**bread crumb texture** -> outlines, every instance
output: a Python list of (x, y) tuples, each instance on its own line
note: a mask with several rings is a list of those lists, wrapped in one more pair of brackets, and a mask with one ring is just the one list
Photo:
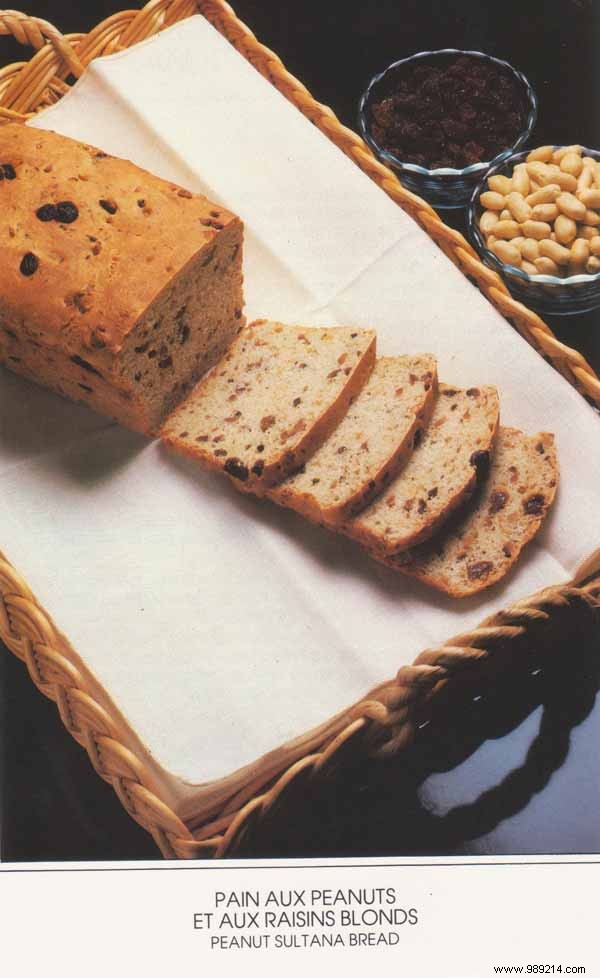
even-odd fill
[(306, 462), (340, 420), (368, 378), (375, 361), (375, 332), (350, 327), (312, 328), (296, 327), (260, 320), (242, 330), (218, 365), (196, 387), (180, 408), (171, 415), (163, 429), (163, 436), (169, 445), (230, 476), (240, 488), (258, 490), (279, 481)]
[(538, 532), (554, 500), (558, 481), (558, 463), (553, 434), (541, 433), (531, 437), (513, 428), (501, 428), (489, 475), (480, 491), (444, 532), (426, 544), (393, 557), (377, 557), (387, 565), (419, 579), (439, 590), (455, 597), (464, 597), (484, 590), (503, 578), (516, 561), (523, 548)]

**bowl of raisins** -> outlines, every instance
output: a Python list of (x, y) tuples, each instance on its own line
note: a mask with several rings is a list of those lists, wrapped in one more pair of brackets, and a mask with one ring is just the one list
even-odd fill
[(419, 53), (395, 62), (371, 80), (361, 98), (359, 106), (359, 125), (362, 136), (378, 158), (396, 172), (404, 186), (440, 209), (466, 207), (475, 187), (489, 169), (520, 149), (529, 139), (537, 118), (537, 98), (528, 80), (508, 63), (481, 52), (444, 49)]

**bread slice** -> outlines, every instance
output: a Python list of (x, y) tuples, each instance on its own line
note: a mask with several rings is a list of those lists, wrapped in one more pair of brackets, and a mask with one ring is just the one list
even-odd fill
[(387, 565), (419, 579), (439, 590), (455, 597), (466, 597), (486, 589), (504, 577), (516, 561), (524, 547), (538, 531), (554, 499), (558, 480), (558, 464), (553, 435), (544, 432), (528, 438), (522, 431), (501, 427), (488, 479), (480, 492), (468, 505), (465, 513), (439, 536), (415, 549), (392, 557), (377, 557)]
[(268, 492), (269, 498), (318, 522), (333, 524), (364, 507), (397, 471), (412, 451), (414, 439), (428, 421), (435, 398), (437, 386), (437, 370), (435, 358), (429, 354), (418, 356), (385, 357), (377, 359), (372, 374), (333, 433), (299, 471)]
[(341, 419), (369, 376), (375, 363), (376, 332), (348, 327), (302, 328), (258, 319), (239, 334), (220, 363), (197, 385), (188, 398), (169, 418), (163, 428), (162, 434), (167, 444), (209, 467), (224, 471), (242, 488), (259, 493), (301, 466), (322, 443)]
[(499, 403), (497, 391), (492, 386), (462, 390), (440, 383), (438, 397), (429, 423), (420, 442), (399, 475), (387, 487), (384, 493), (355, 518), (341, 525), (340, 531), (383, 555), (391, 555), (428, 538), (475, 489), (478, 477), (487, 475), (490, 457), (499, 422)]

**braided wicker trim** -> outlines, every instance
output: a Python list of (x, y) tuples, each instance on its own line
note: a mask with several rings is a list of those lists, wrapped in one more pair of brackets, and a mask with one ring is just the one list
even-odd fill
[[(489, 618), (481, 627), (451, 640), (443, 648), (427, 650), (392, 680), (381, 685), (350, 711), (346, 727), (317, 751), (295, 762), (266, 789), (258, 782), (250, 783), (224, 806), (222, 816), (192, 831), (149, 787), (143, 760), (119, 741), (114, 720), (94, 699), (85, 679), (58, 637), (49, 619), (19, 575), (0, 554), (0, 638), (25, 663), (33, 682), (43, 694), (55, 701), (67, 730), (87, 751), (97, 773), (113, 787), (126, 810), (154, 839), (166, 858), (194, 858), (232, 854), (253, 819), (263, 814), (302, 776), (313, 776), (333, 766), (350, 740), (361, 738), (374, 754), (391, 754), (411, 742), (424, 709), (431, 709), (443, 685), (492, 663), (497, 669), (507, 660), (506, 650), (533, 626), (567, 607), (575, 614), (596, 614), (600, 597), (600, 576), (583, 587), (554, 587)], [(88, 34), (62, 34), (45, 21), (12, 11), (0, 11), (0, 35), (12, 35), (21, 43), (37, 49), (30, 62), (14, 64), (0, 70), (0, 121), (24, 121), (37, 111), (57, 101), (68, 89), (65, 78), (78, 77), (94, 57), (118, 52), (200, 10), (246, 58), (417, 221), (525, 338), (586, 396), (600, 406), (600, 380), (580, 354), (560, 343), (541, 319), (512, 298), (498, 275), (484, 266), (461, 234), (445, 226), (430, 206), (402, 187), (394, 174), (376, 160), (357, 134), (342, 126), (330, 109), (316, 102), (304, 86), (286, 70), (277, 56), (259, 43), (223, 0), (152, 0), (141, 10), (118, 13), (104, 21)], [(587, 574), (600, 572), (596, 565)]]
[(165, 858), (196, 858), (232, 854), (252, 819), (264, 815), (301, 775), (314, 777), (334, 765), (348, 742), (359, 735), (374, 756), (394, 754), (411, 743), (426, 711), (433, 710), (436, 695), (446, 683), (490, 669), (508, 668), (512, 646), (534, 626), (564, 609), (575, 615), (598, 615), (600, 608), (600, 576), (583, 587), (566, 586), (547, 589), (489, 618), (478, 628), (455, 637), (441, 648), (424, 650), (411, 666), (402, 667), (394, 679), (380, 685), (348, 712), (348, 723), (337, 735), (325, 741), (319, 751), (303, 757), (278, 776), (265, 791), (259, 782), (251, 783), (228, 801), (221, 816), (192, 831), (149, 787), (144, 761), (118, 740), (116, 722), (94, 698), (84, 677), (69, 655), (49, 619), (15, 569), (0, 554), (0, 637), (11, 651), (25, 663), (32, 681), (44, 695), (55, 701), (65, 728), (86, 750), (97, 773), (112, 786), (127, 812), (151, 834)]
[(422, 226), (444, 252), (484, 294), (521, 335), (585, 396), (600, 408), (600, 380), (591, 366), (579, 352), (560, 342), (541, 318), (512, 297), (499, 275), (484, 265), (462, 235), (444, 224), (430, 205), (403, 187), (393, 172), (378, 161), (360, 137), (340, 122), (330, 108), (317, 102), (303, 84), (288, 72), (277, 55), (260, 43), (224, 0), (152, 0), (140, 11), (124, 11), (108, 18), (86, 35), (74, 34), (63, 35), (46, 21), (13, 11), (0, 11), (0, 35), (13, 35), (20, 43), (36, 48), (36, 53), (29, 62), (14, 64), (0, 70), (0, 121), (24, 121), (36, 112), (57, 101), (68, 89), (65, 79), (70, 75), (78, 77), (93, 58), (122, 50), (199, 11), (269, 80), (399, 205)]

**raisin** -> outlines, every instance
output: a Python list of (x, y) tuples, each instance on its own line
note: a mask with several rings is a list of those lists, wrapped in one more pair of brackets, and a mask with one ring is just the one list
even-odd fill
[(148, 349), (150, 344), (149, 341), (148, 341), (134, 348), (134, 352), (137, 354), (141, 354), (145, 353)]
[(257, 477), (261, 476), (264, 470), (264, 464), (265, 466), (264, 460), (260, 459), (253, 464), (252, 471)]
[(447, 397), (453, 397), (457, 395), (458, 394), (458, 390), (457, 389), (447, 388), (448, 389), (444, 389), (442, 393)]
[(43, 222), (48, 222), (56, 219), (56, 205), (48, 203), (50, 204), (45, 204), (39, 207), (36, 212), (36, 217)]
[(541, 454), (545, 454), (545, 450), (544, 446), (542, 442), (538, 442), (536, 446), (536, 451)]
[(145, 199), (138, 199), (137, 201), (137, 205), (139, 208), (143, 208), (146, 206), (146, 202)]
[(265, 447), (262, 443), (256, 446), (256, 451), (260, 453), (262, 453), (263, 452)]
[(189, 436), (189, 432), (187, 430), (182, 432), (179, 435), (180, 438), (184, 439), (188, 437)]
[(5, 179), (10, 180), (14, 180), (16, 177), (16, 172), (13, 165), (9, 163), (5, 163), (0, 166), (0, 171)]
[(419, 428), (415, 432), (413, 439), (413, 448), (417, 448), (421, 443), (423, 435), (423, 429)]
[(248, 467), (237, 458), (229, 458), (224, 466), (225, 471), (231, 476), (243, 482), (247, 481), (249, 474)]
[(477, 388), (469, 388), (466, 392), (469, 397), (475, 398), (480, 396), (480, 390)]
[(213, 261), (216, 251), (216, 247), (214, 247), (208, 251), (206, 255), (203, 259), (201, 263), (201, 267), (206, 267), (209, 263)]
[(438, 495), (438, 489), (439, 488), (435, 487), (431, 489), (430, 489), (427, 494), (429, 499), (434, 498)]
[(420, 498), (418, 502), (417, 509), (418, 513), (422, 515), (426, 510), (427, 509), (427, 505), (424, 499)]
[(489, 471), (490, 461), (490, 455), (488, 451), (482, 450), (471, 453), (469, 461), (472, 466), (476, 469), (477, 480), (479, 481), (485, 479)]
[(502, 548), (503, 555), (509, 558), (512, 556), (512, 545), (509, 543), (505, 543)]
[(337, 450), (337, 454), (344, 454), (347, 450), (346, 446), (340, 446)]
[(187, 342), (190, 336), (190, 327), (184, 324), (180, 326), (179, 330), (180, 344), (183, 345)]
[(299, 397), (295, 397), (292, 403), (293, 403), (294, 408), (295, 407), (299, 406), (301, 402), (301, 398)]
[(545, 498), (543, 494), (537, 494), (530, 497), (523, 503), (524, 512), (528, 515), (540, 515), (543, 511), (545, 503)]
[(105, 199), (100, 199), (99, 204), (105, 211), (112, 215), (113, 215), (117, 212), (118, 208), (115, 202), (111, 200)]
[(79, 387), (88, 393), (92, 393), (93, 389), (87, 385), (82, 383), (79, 383)]
[(481, 562), (472, 563), (467, 566), (467, 574), (470, 580), (479, 580), (483, 578), (486, 578), (493, 569), (493, 563), (489, 561), (479, 561)]
[(274, 425), (276, 420), (274, 415), (270, 415), (262, 418), (260, 422), (260, 427), (263, 432), (266, 431)]
[(492, 515), (498, 512), (504, 508), (508, 499), (508, 495), (502, 491), (498, 491), (493, 493), (490, 500), (489, 513)]
[(134, 379), (136, 382), (140, 382), (142, 377), (142, 373), (139, 371), (134, 374)]
[[(216, 457), (225, 457), (227, 454), (226, 450), (222, 449), (218, 449), (214, 451), (215, 458)], [(227, 468), (227, 462), (225, 468)]]
[(69, 224), (74, 222), (79, 216), (79, 212), (77, 207), (72, 201), (61, 201), (56, 206), (56, 215), (55, 219), (59, 222)]
[(173, 361), (171, 356), (167, 356), (160, 360), (159, 359), (158, 365), (159, 369), (164, 369), (173, 366)]
[(20, 266), (20, 271), (22, 275), (29, 277), (33, 275), (37, 270), (39, 266), (39, 260), (36, 255), (28, 251), (23, 257)]
[(99, 370), (87, 361), (76, 355), (70, 357), (71, 361), (85, 370), (100, 377), (102, 376)]

